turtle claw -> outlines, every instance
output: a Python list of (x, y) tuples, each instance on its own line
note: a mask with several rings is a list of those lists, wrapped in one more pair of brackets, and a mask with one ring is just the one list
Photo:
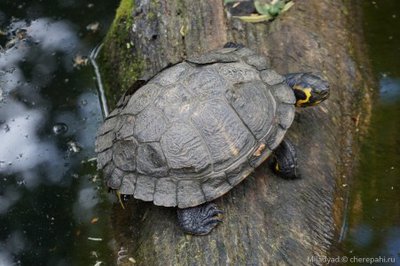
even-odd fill
[(223, 221), (220, 216), (224, 211), (219, 210), (214, 203), (208, 203), (194, 207), (182, 209), (178, 209), (177, 213), (178, 217), (178, 222), (180, 226), (185, 233), (196, 235), (205, 235), (211, 232), (213, 228)]

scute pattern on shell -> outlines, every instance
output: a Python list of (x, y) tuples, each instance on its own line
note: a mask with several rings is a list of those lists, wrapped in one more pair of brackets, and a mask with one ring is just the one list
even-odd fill
[(132, 95), (125, 95), (107, 118), (99, 130), (96, 139), (96, 151), (98, 155), (98, 168), (103, 170), (109, 187), (119, 190), (122, 194), (131, 194), (136, 198), (162, 206), (183, 208), (195, 206), (222, 196), (246, 177), (269, 156), (282, 140), (294, 117), (294, 95), (282, 76), (268, 68), (268, 61), (248, 48), (224, 48), (188, 59), (159, 73)]
[(179, 173), (185, 174), (186, 173), (198, 173), (211, 172), (211, 168), (212, 162), (206, 147), (204, 144), (199, 132), (196, 131), (194, 127), (189, 124), (179, 123), (174, 123), (163, 136), (161, 140), (161, 144), (167, 159), (171, 172), (172, 173), (179, 177)]

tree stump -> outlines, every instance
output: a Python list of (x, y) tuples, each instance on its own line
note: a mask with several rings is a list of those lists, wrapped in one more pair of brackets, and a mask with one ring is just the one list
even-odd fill
[(128, 249), (128, 257), (133, 257), (137, 265), (268, 265), (272, 264), (309, 265), (311, 259), (328, 255), (339, 235), (346, 198), (346, 187), (341, 185), (348, 183), (354, 164), (360, 127), (369, 121), (369, 88), (372, 82), (367, 60), (363, 55), (364, 49), (357, 5), (340, 1), (314, 0), (296, 1), (293, 7), (271, 22), (247, 23), (229, 15), (221, 0), (190, 1), (186, 0), (169, 1), (165, 0), (123, 0), (111, 29), (107, 36), (101, 57), (103, 73), (106, 83), (108, 97), (113, 103), (136, 80), (149, 78), (167, 66), (178, 62), (190, 56), (221, 47), (228, 41), (240, 43), (265, 55), (269, 60), (272, 68), (282, 74), (292, 72), (317, 72), (326, 78), (331, 86), (331, 95), (329, 99), (317, 107), (297, 110), (295, 121), (287, 136), (297, 147), (301, 179), (295, 180), (284, 180), (274, 175), (265, 162), (250, 176), (216, 202), (224, 212), (224, 222), (205, 237), (186, 236), (178, 227), (176, 219), (176, 209), (158, 207), (148, 203), (130, 200), (124, 211), (118, 203), (113, 206), (113, 226), (117, 250), (122, 246)]

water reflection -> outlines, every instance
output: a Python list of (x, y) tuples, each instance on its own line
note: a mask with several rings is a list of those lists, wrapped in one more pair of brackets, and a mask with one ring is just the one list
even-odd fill
[(370, 225), (366, 224), (361, 224), (353, 230), (352, 234), (353, 234), (355, 244), (360, 247), (366, 247), (371, 244), (371, 242), (373, 238), (373, 229)]
[(15, 254), (17, 254), (24, 250), (26, 246), (26, 239), (24, 239), (23, 233), (20, 231), (12, 231), (5, 242), (0, 242), (0, 265), (14, 265), (19, 262), (14, 261), (13, 256)]
[(0, 116), (4, 121), (3, 129), (0, 133), (2, 144), (0, 148), (0, 157), (3, 165), (0, 169), (1, 173), (6, 174), (19, 173), (28, 187), (35, 187), (40, 180), (40, 173), (35, 168), (41, 164), (47, 163), (52, 166), (48, 169), (52, 171), (48, 174), (49, 181), (58, 182), (61, 178), (59, 174), (63, 172), (63, 165), (59, 163), (63, 160), (56, 146), (52, 141), (42, 140), (39, 138), (37, 132), (43, 124), (46, 118), (44, 113), (38, 110), (29, 110), (22, 105), (15, 101), (8, 101), (3, 108), (10, 115), (3, 118), (4, 112)]
[[(101, 182), (96, 175), (93, 146), (95, 132), (102, 118), (92, 70), (89, 65), (76, 65), (74, 59), (78, 55), (87, 55), (100, 41), (112, 19), (118, 1), (111, 1), (98, 5), (85, 1), (43, 1), (35, 3), (5, 0), (0, 2), (0, 265), (93, 265), (99, 262), (111, 264), (112, 258), (109, 253), (108, 218), (107, 198)], [(86, 26), (100, 20), (101, 31), (86, 30)], [(90, 238), (101, 240), (94, 242)]]
[(351, 190), (350, 204), (347, 217), (348, 228), (346, 236), (342, 245), (345, 255), (350, 257), (355, 256), (362, 258), (377, 258), (382, 255), (393, 260), (384, 265), (399, 265), (400, 259), (400, 204), (399, 200), (400, 188), (400, 62), (400, 13), (400, 1), (392, 0), (385, 1), (357, 1), (363, 12), (363, 29), (368, 47), (368, 55), (372, 65), (373, 74), (379, 82), (375, 92), (370, 126), (368, 134), (363, 139), (361, 150), (359, 166)]
[(380, 80), (380, 100), (389, 104), (392, 103), (396, 103), (400, 98), (400, 78), (393, 78), (389, 76), (385, 73)]
[(0, 215), (2, 215), (6, 213), (9, 209), (11, 207), (21, 198), (21, 193), (20, 193), (12, 186), (8, 186), (10, 187), (6, 187), (5, 190), (4, 194), (0, 196)]
[(96, 197), (97, 191), (92, 187), (88, 187), (81, 189), (79, 192), (78, 199), (75, 203), (73, 207), (73, 211), (75, 220), (89, 220), (93, 218), (94, 216), (93, 207), (94, 207), (99, 203), (99, 199)]
[[(65, 170), (65, 152), (58, 147), (54, 139), (41, 137), (40, 132), (49, 120), (49, 113), (51, 102), (45, 99), (41, 94), (41, 88), (47, 86), (52, 82), (54, 73), (60, 68), (56, 60), (62, 60), (64, 71), (72, 72), (71, 56), (82, 48), (70, 24), (65, 21), (56, 21), (46, 18), (42, 18), (27, 24), (23, 21), (14, 21), (7, 32), (11, 32), (8, 43), (16, 38), (12, 33), (20, 29), (26, 30), (27, 34), (26, 38), (15, 40), (13, 46), (6, 50), (0, 58), (0, 69), (6, 73), (0, 77), (5, 95), (9, 95), (6, 100), (2, 102), (0, 118), (3, 125), (0, 134), (3, 143), (0, 147), (0, 160), (4, 162), (0, 172), (7, 174), (19, 173), (28, 187), (35, 187), (42, 181), (59, 182)], [(48, 165), (48, 173), (43, 177), (38, 171), (37, 167), (44, 164)], [(52, 84), (54, 90), (59, 89)], [(55, 56), (61, 52), (61, 56)]]

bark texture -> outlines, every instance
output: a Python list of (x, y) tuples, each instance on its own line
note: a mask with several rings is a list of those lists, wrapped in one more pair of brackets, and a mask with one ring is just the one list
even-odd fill
[[(369, 119), (369, 88), (371, 81), (367, 62), (363, 54), (362, 35), (355, 4), (345, 4), (341, 1), (315, 0), (296, 1), (292, 8), (272, 22), (251, 24), (229, 16), (220, 0), (193, 1), (185, 0), (135, 0), (131, 6), (129, 18), (116, 18), (115, 23), (125, 23), (123, 27), (114, 26), (108, 36), (118, 36), (118, 31), (129, 30), (128, 46), (116, 37), (106, 39), (102, 57), (107, 61), (107, 77), (115, 77), (119, 75), (133, 75), (137, 78), (149, 78), (170, 64), (177, 63), (188, 56), (221, 47), (228, 41), (238, 42), (265, 55), (274, 69), (282, 74), (292, 72), (318, 72), (331, 83), (331, 96), (327, 101), (314, 108), (298, 109), (295, 120), (287, 135), (297, 148), (302, 179), (292, 181), (280, 179), (273, 174), (265, 163), (240, 184), (215, 202), (224, 212), (224, 222), (208, 236), (194, 237), (184, 235), (177, 226), (176, 209), (157, 207), (149, 203), (130, 200), (124, 211), (117, 203), (114, 207), (113, 223), (118, 250), (122, 246), (128, 249), (128, 256), (119, 260), (128, 264), (128, 257), (133, 257), (137, 265), (268, 265), (273, 264), (309, 265), (308, 257), (328, 255), (339, 233), (345, 201), (345, 187), (353, 167), (356, 147), (355, 140), (359, 126)], [(127, 72), (118, 64), (125, 52), (134, 58), (134, 74)], [(120, 97), (119, 88), (128, 87), (119, 80), (108, 78), (109, 95)], [(120, 34), (126, 36), (126, 32)]]

